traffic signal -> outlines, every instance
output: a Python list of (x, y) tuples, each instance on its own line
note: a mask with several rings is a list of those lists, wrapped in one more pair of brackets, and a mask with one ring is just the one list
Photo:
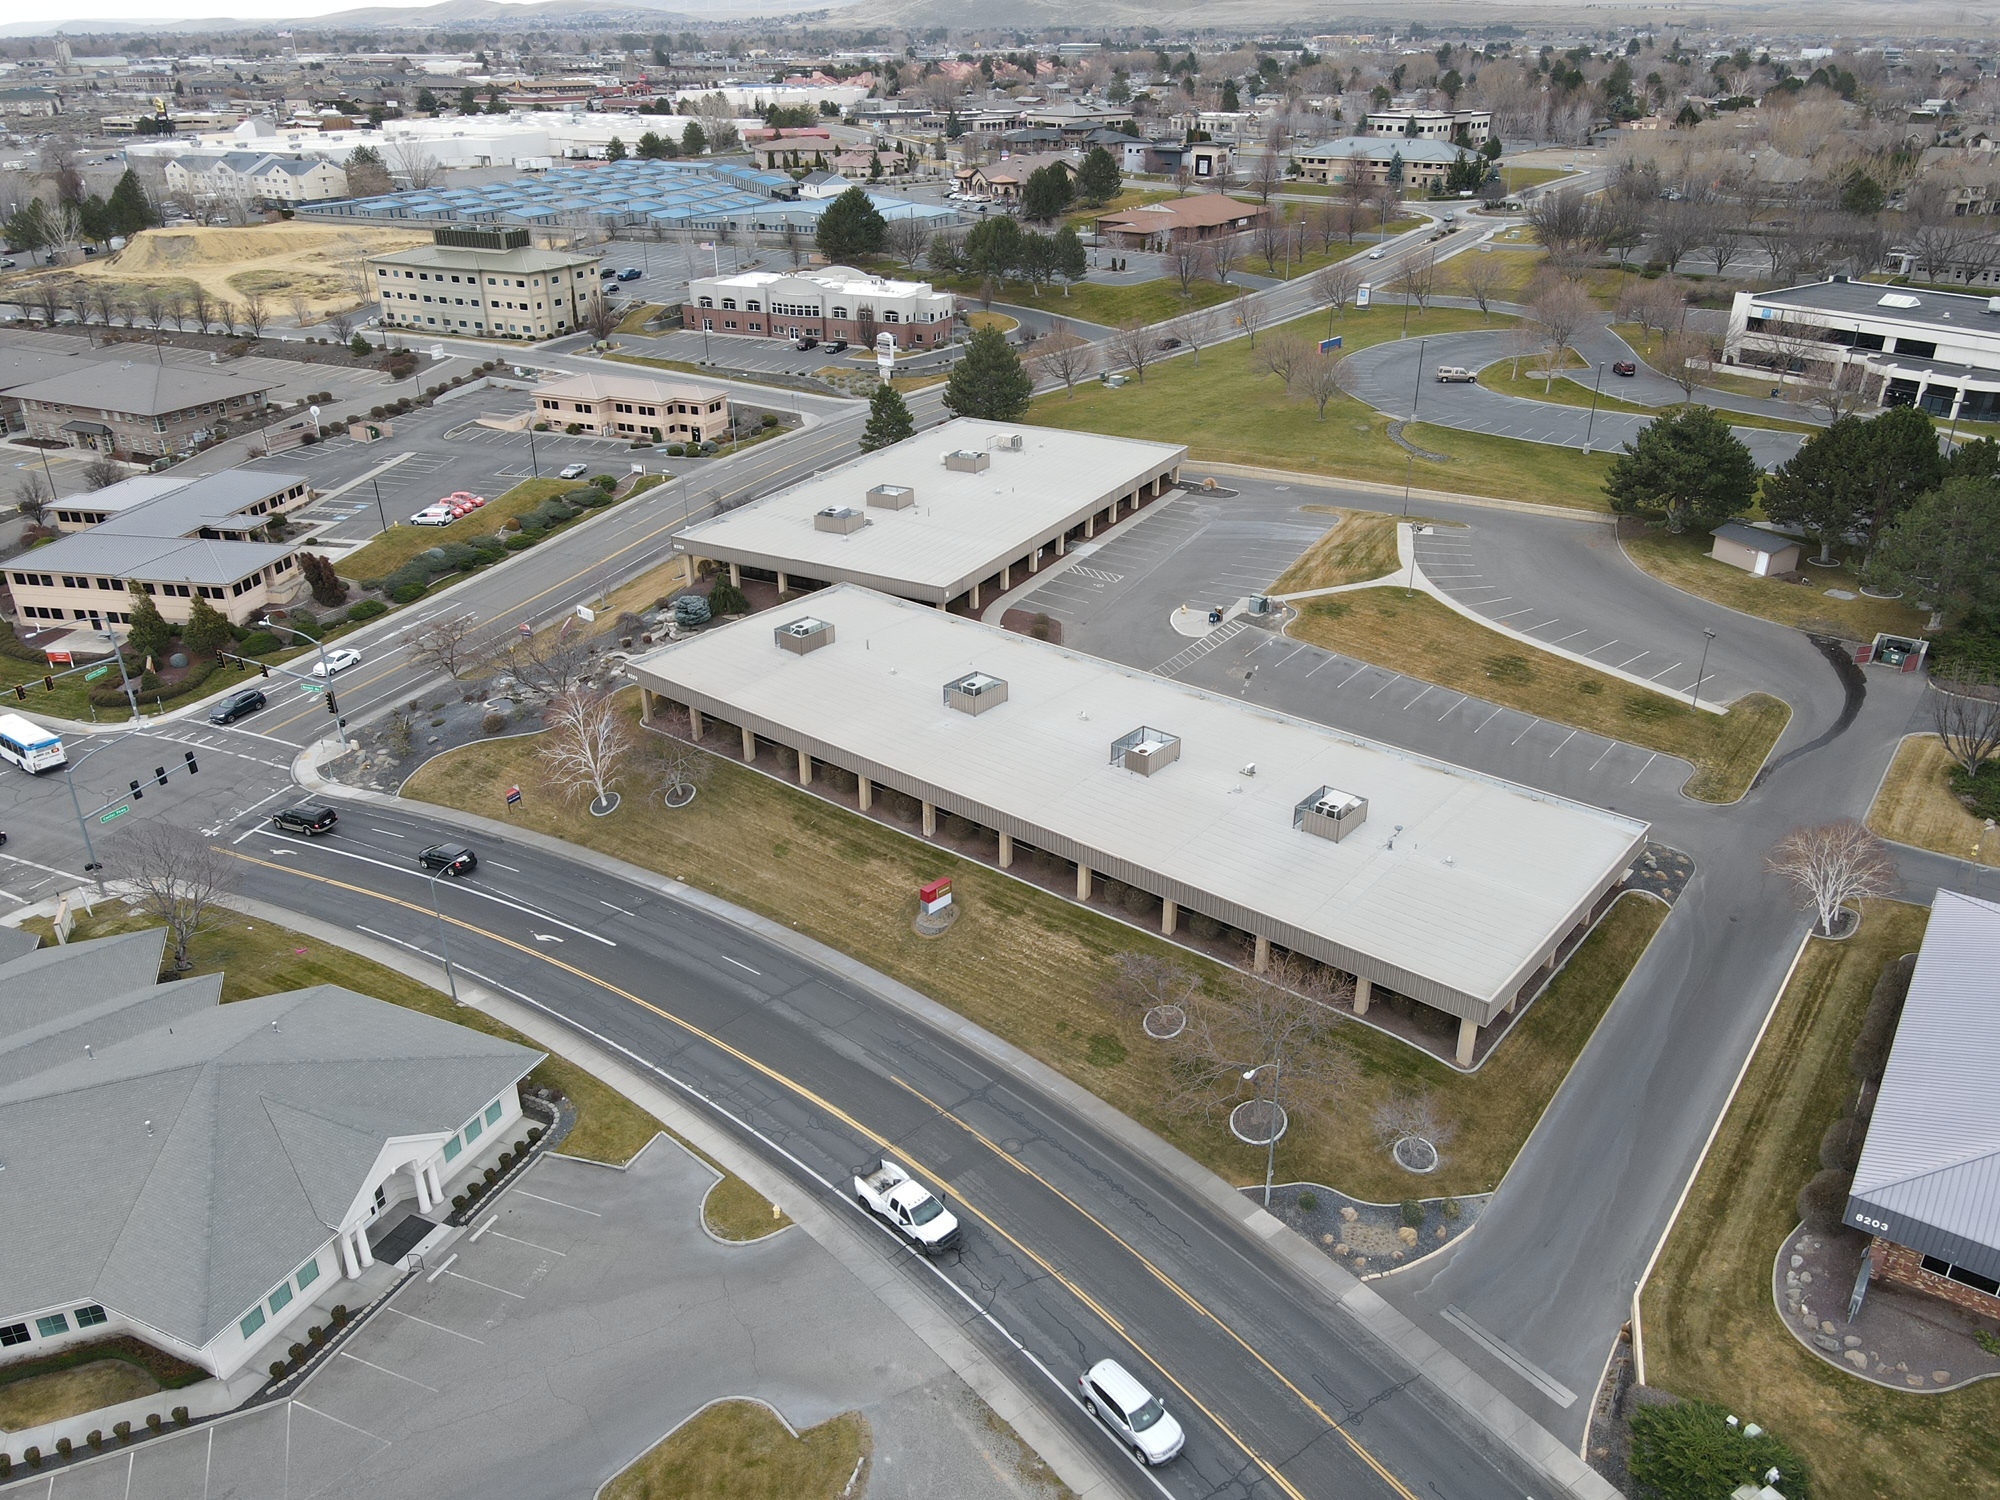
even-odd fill
[(25, 701), (28, 697), (28, 691), (25, 685), (16, 684), (15, 690), (18, 699)]
[(46, 675), (44, 678), (45, 691), (53, 692), (54, 684), (54, 675)]
[(138, 780), (134, 779), (129, 781), (129, 788), (132, 799), (136, 801), (143, 799), (144, 794), (141, 788), (141, 784)]
[(331, 715), (338, 715), (339, 711), (334, 690), (329, 686), (325, 694), (327, 712)]
[(258, 663), (260, 670), (260, 675), (265, 678), (269, 678), (271, 674), (270, 664), (263, 662)]
[(164, 766), (156, 766), (154, 774), (158, 785), (163, 787), (167, 785), (168, 779), (167, 772)]
[(198, 774), (198, 765), (194, 752), (189, 751), (184, 753), (184, 758), (189, 775)]

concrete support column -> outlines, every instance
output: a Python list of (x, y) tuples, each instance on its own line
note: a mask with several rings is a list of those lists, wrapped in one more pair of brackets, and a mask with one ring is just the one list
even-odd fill
[(981, 607), (981, 587), (980, 583), (974, 583), (969, 592), (970, 609), (977, 610)]
[(651, 689), (641, 685), (641, 721), (649, 725), (654, 721), (655, 703), (655, 694)]
[(433, 1205), (428, 1179), (420, 1168), (413, 1167), (411, 1173), (412, 1180), (415, 1188), (419, 1212), (429, 1212)]
[(1040, 556), (1042, 552), (1043, 544), (1038, 544), (1027, 560), (1027, 571), (1032, 575), (1038, 572)]
[(780, 597), (789, 590), (788, 574), (780, 570), (777, 574), (777, 590)]
[(936, 829), (936, 810), (934, 804), (924, 800), (921, 804), (922, 810), (922, 832), (925, 837), (934, 837)]
[(1173, 936), (1177, 930), (1178, 918), (1178, 905), (1173, 899), (1164, 899), (1162, 907), (1161, 930), (1163, 936)]
[(1472, 1063), (1479, 1027), (1471, 1018), (1461, 1018), (1456, 1053), (1456, 1061), (1461, 1067), (1468, 1066)]
[(354, 1231), (356, 1251), (361, 1267), (365, 1269), (374, 1265), (375, 1261), (367, 1238), (365, 1225), (356, 1227)]
[(1012, 567), (1011, 562), (1003, 565), (1001, 573), (1001, 589), (1003, 593), (1011, 589)]
[(1358, 1017), (1365, 1015), (1369, 1008), (1372, 996), (1372, 981), (1366, 977), (1357, 976), (1356, 980), (1353, 1010), (1354, 1015)]
[(1076, 888), (1077, 900), (1086, 901), (1090, 898), (1092, 885), (1092, 870), (1088, 865), (1079, 863), (1077, 867), (1077, 877)]
[(729, 579), (732, 586), (741, 589), (741, 573), (740, 564), (732, 561), (729, 565)]
[(345, 1274), (348, 1279), (359, 1278), (360, 1268), (353, 1247), (351, 1232), (343, 1231), (338, 1239), (340, 1254)]
[(1094, 512), (1084, 520), (1084, 534), (1087, 539), (1094, 536), (1096, 513)]
[(801, 786), (809, 786), (812, 780), (813, 770), (813, 756), (808, 752), (801, 749), (798, 753), (798, 778)]
[(704, 717), (701, 710), (691, 705), (689, 709), (691, 738), (696, 741), (700, 741), (704, 731)]
[(1065, 555), (1066, 551), (1067, 532), (1057, 536), (1055, 543), (1055, 550), (1057, 558)]
[(858, 806), (861, 811), (868, 811), (872, 804), (873, 787), (871, 778), (862, 774), (858, 779)]
[(1259, 974), (1267, 972), (1270, 966), (1270, 941), (1266, 936), (1256, 935), (1254, 944), (1253, 971)]
[(1514, 1013), (1520, 996), (1516, 995), (1510, 996), (1506, 1003), (1501, 1009), (1501, 1013), (1510, 1015)]
[(434, 1204), (442, 1204), (445, 1200), (445, 1196), (442, 1190), (440, 1170), (436, 1163), (432, 1163), (424, 1169), (429, 1183), (431, 1195)]
[(998, 863), (1000, 868), (1010, 868), (1013, 861), (1013, 836), (1003, 831), (998, 834)]
[(746, 764), (754, 763), (756, 755), (756, 748), (755, 733), (745, 726), (741, 731), (743, 759)]

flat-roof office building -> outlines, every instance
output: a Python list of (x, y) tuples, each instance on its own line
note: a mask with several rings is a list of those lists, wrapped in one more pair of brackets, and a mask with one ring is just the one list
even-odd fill
[(686, 707), (697, 738), (726, 720), (753, 761), (758, 737), (797, 751), (800, 780), (810, 785), (816, 761), (857, 775), (862, 808), (881, 787), (921, 800), (927, 834), (942, 810), (998, 833), (998, 863), (1011, 865), (1016, 842), (1075, 863), (1078, 895), (1088, 898), (1093, 877), (1111, 877), (1162, 899), (1161, 928), (1172, 935), (1183, 913), (1200, 913), (1251, 935), (1260, 972), (1275, 945), (1355, 976), (1357, 1014), (1381, 987), (1459, 1018), (1458, 1061), (1472, 1060), (1480, 1030), (1533, 991), (1569, 940), (1580, 934), (1644, 846), (1648, 825), (861, 588), (838, 585), (792, 607), (750, 617), (650, 652), (629, 664), (651, 717), (662, 699)]
[(989, 582), (1004, 592), (1065, 551), (1070, 540), (1089, 537), (1174, 486), (1185, 447), (972, 419), (957, 419), (678, 533), (677, 546), (694, 557), (728, 565), (732, 581), (740, 585), (743, 569), (775, 577), (781, 594), (801, 583), (858, 583), (896, 596), (944, 607), (961, 598), (977, 610)]

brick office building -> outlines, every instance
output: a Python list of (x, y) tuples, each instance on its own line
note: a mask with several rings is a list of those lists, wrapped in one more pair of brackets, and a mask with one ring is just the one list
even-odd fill
[(843, 339), (870, 347), (881, 333), (891, 334), (899, 347), (929, 347), (949, 342), (956, 312), (955, 297), (924, 282), (892, 280), (844, 266), (787, 272), (757, 272), (693, 278), (683, 310), (683, 327), (713, 333), (790, 338), (809, 333), (820, 340)]

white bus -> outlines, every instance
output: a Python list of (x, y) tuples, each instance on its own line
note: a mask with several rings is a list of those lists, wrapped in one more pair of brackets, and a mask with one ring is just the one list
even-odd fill
[(33, 774), (63, 766), (67, 762), (61, 739), (55, 734), (18, 715), (0, 715), (0, 757)]

